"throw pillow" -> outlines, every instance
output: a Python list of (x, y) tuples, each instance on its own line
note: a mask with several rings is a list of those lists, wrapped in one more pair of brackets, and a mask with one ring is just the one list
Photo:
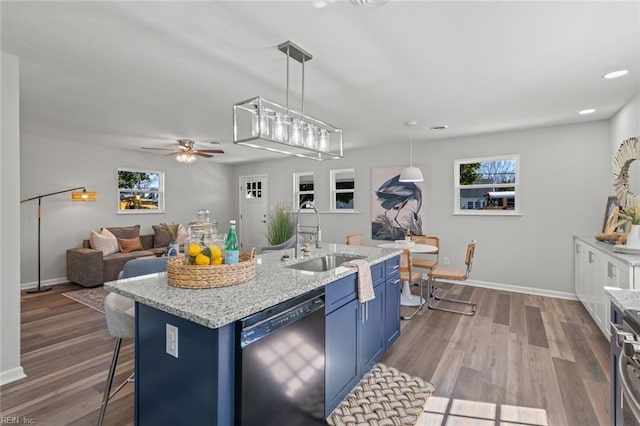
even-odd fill
[(180, 224), (178, 229), (178, 233), (176, 241), (179, 245), (183, 245), (188, 237), (188, 233), (186, 229)]
[(140, 225), (134, 225), (136, 226), (122, 227), (111, 227), (107, 228), (116, 238), (123, 239), (129, 239), (134, 238), (139, 236)]
[(116, 238), (111, 232), (104, 228), (103, 228), (100, 234), (95, 231), (91, 230), (90, 243), (92, 249), (98, 250), (103, 252), (103, 256), (105, 256), (118, 252), (119, 250), (118, 242)]
[[(161, 225), (152, 225), (154, 232), (154, 248), (165, 247), (169, 245), (173, 241), (169, 233), (163, 229)], [(177, 227), (180, 225), (174, 225)]]
[(143, 246), (139, 237), (127, 239), (119, 238), (117, 239), (120, 249), (121, 253), (126, 253), (134, 251), (139, 251), (143, 250)]

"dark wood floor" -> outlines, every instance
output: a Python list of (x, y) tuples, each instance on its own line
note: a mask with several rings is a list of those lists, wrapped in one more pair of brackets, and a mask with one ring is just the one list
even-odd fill
[[(609, 383), (608, 344), (579, 302), (460, 286), (443, 286), (443, 290), (456, 297), (473, 300), (478, 303), (478, 313), (473, 318), (439, 311), (424, 310), (409, 321), (403, 321), (402, 335), (381, 361), (431, 382), (437, 387), (419, 424), (450, 425), (454, 424), (495, 425), (519, 424), (532, 425), (608, 425)], [(64, 297), (60, 293), (80, 287), (70, 284), (56, 286), (47, 293), (22, 295), (22, 363), (28, 378), (0, 387), (1, 415), (25, 417), (37, 425), (93, 425), (96, 421), (114, 342), (107, 330), (103, 314)], [(108, 406), (105, 425), (133, 425), (133, 385), (127, 385)], [(127, 341), (123, 347), (115, 384), (123, 381), (133, 369), (133, 345)]]

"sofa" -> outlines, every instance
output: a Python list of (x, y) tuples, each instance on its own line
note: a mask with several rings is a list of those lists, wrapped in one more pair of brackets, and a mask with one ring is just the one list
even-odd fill
[[(122, 247), (114, 253), (106, 252), (92, 247), (96, 245), (92, 234), (90, 239), (82, 240), (82, 246), (67, 250), (67, 277), (70, 281), (86, 287), (93, 287), (101, 285), (106, 282), (118, 279), (118, 275), (128, 260), (139, 258), (162, 256), (172, 240), (168, 233), (159, 226), (153, 226), (154, 234), (139, 235), (140, 225), (125, 227), (111, 227), (103, 228), (102, 233), (106, 229), (117, 238), (119, 242), (126, 241), (132, 241), (139, 237), (140, 247), (124, 251)], [(185, 231), (181, 225), (180, 230)]]

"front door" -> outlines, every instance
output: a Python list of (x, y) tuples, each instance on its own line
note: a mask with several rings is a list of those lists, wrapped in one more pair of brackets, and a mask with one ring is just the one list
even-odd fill
[(268, 180), (266, 175), (259, 176), (240, 176), (239, 210), (240, 214), (239, 233), (241, 251), (249, 253), (254, 246), (259, 253), (260, 248), (267, 245), (267, 208), (268, 204), (267, 189)]

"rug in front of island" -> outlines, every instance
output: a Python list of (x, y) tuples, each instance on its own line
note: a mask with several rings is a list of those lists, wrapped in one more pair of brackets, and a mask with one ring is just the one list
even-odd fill
[(326, 420), (330, 426), (340, 426), (415, 425), (423, 410), (427, 400), (435, 389), (433, 385), (417, 377), (414, 377), (378, 362), (370, 372), (366, 374), (354, 389), (331, 414)]

